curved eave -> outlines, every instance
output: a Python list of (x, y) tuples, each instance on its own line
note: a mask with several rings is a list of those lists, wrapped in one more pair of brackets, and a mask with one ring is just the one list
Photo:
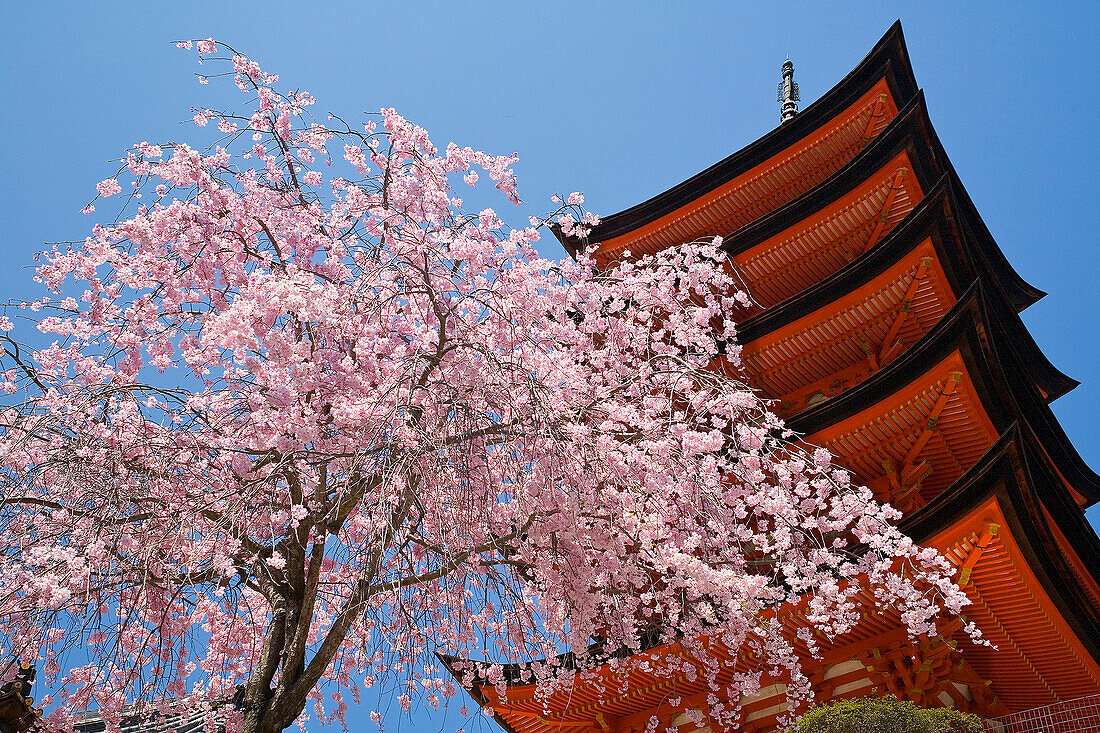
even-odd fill
[[(1080, 382), (1066, 374), (1053, 365), (1039, 347), (1018, 314), (1010, 309), (996, 307), (997, 303), (987, 298), (987, 308), (996, 309), (997, 314), (994, 344), (998, 363), (1015, 362), (1014, 372), (1031, 374), (1034, 378), (1034, 383), (1042, 393), (1038, 396), (1043, 403), (1049, 404), (1078, 386)], [(991, 289), (985, 289), (987, 296)]]
[[(723, 242), (722, 249), (731, 256), (743, 253), (790, 227), (793, 223), (811, 218), (818, 212), (856, 187), (900, 152), (905, 152), (913, 164), (919, 185), (929, 198), (934, 194), (933, 188), (945, 180), (952, 203), (952, 211), (966, 235), (968, 242), (980, 255), (998, 288), (1002, 290), (1015, 311), (1022, 311), (1046, 295), (1018, 274), (1001, 251), (978, 212), (946, 153), (931, 122), (923, 93), (919, 90), (883, 131), (864, 150), (827, 180), (769, 214), (731, 234)], [(849, 266), (857, 266), (861, 257), (857, 257)], [(868, 255), (883, 241), (879, 241), (863, 257)], [(919, 204), (909, 216), (915, 216)]]
[(814, 312), (844, 296), (857, 290), (895, 264), (926, 239), (932, 239), (956, 297), (976, 278), (976, 270), (969, 266), (969, 260), (952, 256), (955, 252), (946, 248), (950, 242), (957, 242), (946, 207), (946, 187), (942, 183), (933, 188), (914, 210), (878, 244), (844, 268), (802, 292), (738, 325), (736, 338), (740, 344), (747, 345)]
[[(1023, 424), (1032, 430), (1063, 481), (1050, 486), (1061, 486), (1068, 482), (1081, 497), (1079, 506), (1086, 508), (1100, 501), (1100, 478), (1082, 458), (1048, 405), (1049, 396), (1065, 385), (1077, 383), (1056, 369), (1046, 359), (1018, 317), (1000, 313), (998, 317), (986, 316), (986, 322), (993, 326), (987, 329), (993, 361), (999, 367), (996, 376), (1001, 380), (997, 387), (1003, 394), (1010, 395)], [(1029, 382), (1028, 375), (1035, 375)]]
[[(870, 378), (849, 390), (790, 418), (786, 425), (798, 434), (811, 435), (854, 416), (907, 387), (915, 377), (926, 373), (957, 349), (960, 353), (978, 392), (983, 408), (1000, 435), (1014, 423), (1019, 422), (1031, 429), (1061, 475), (1085, 500), (1086, 507), (1100, 501), (1100, 478), (1080, 457), (1043, 398), (1040, 390), (1066, 378), (1050, 364), (1018, 320), (1006, 322), (989, 303), (980, 282), (976, 282), (960, 298), (948, 314), (916, 344)], [(1008, 354), (1006, 348), (1019, 349)]]
[[(451, 655), (436, 653), (437, 657), (451, 675), (460, 681), (466, 670), (457, 670), (455, 664), (466, 664), (473, 665), (472, 674), (475, 686), (492, 686), (483, 673), (490, 663), (464, 659)], [(496, 665), (501, 668), (502, 677), (509, 687), (528, 687), (531, 683), (521, 681), (521, 674), (528, 671), (531, 666), (527, 663), (517, 663), (512, 662)], [(636, 652), (624, 647), (609, 652), (598, 644), (592, 644), (586, 651), (590, 662), (595, 659), (599, 659), (601, 664), (617, 659), (626, 659)], [(667, 642), (660, 641), (659, 635), (655, 633), (642, 636), (641, 647), (648, 652), (667, 646)], [(555, 664), (562, 668), (577, 669), (575, 655), (571, 652), (560, 654), (555, 658)], [(479, 692), (483, 699), (488, 700)]]
[[(923, 508), (901, 522), (900, 529), (922, 545), (949, 526), (959, 522), (990, 496), (996, 496), (1014, 540), (1023, 552), (1028, 565), (1075, 634), (1096, 662), (1100, 664), (1100, 612), (1074, 574), (1044, 517), (1043, 508), (1049, 504), (1039, 495), (1044, 482), (1058, 482), (1048, 466), (1038, 455), (1024, 427), (1013, 424), (983, 458), (952, 485)], [(1077, 551), (1098, 548), (1097, 536), (1081, 518), (1076, 521), (1058, 521), (1059, 528)], [(1092, 579), (1100, 583), (1100, 578), (1094, 558), (1083, 557)]]
[(1027, 369), (1042, 391), (1047, 402), (1051, 402), (1075, 388), (1080, 383), (1056, 368), (1037, 345), (1015, 311), (1013, 299), (1003, 287), (1005, 273), (997, 267), (998, 261), (987, 259), (988, 250), (967, 236), (967, 229), (959, 226), (968, 216), (965, 211), (960, 215), (957, 180), (953, 175), (945, 175), (899, 225), (867, 252), (845, 267), (814, 286), (747, 320), (737, 327), (737, 341), (746, 345), (811, 314), (848, 293), (855, 292), (900, 260), (926, 239), (931, 239), (954, 294), (958, 299), (973, 282), (981, 280), (991, 307), (1000, 312), (1011, 327), (1004, 333), (1014, 353), (1026, 353)]
[[(1042, 497), (1042, 505), (1048, 514), (1050, 523), (1054, 524), (1079, 561), (1079, 565), (1096, 592), (1092, 597), (1091, 605), (1100, 611), (1100, 605), (1095, 599), (1100, 593), (1100, 538), (1081, 510), (1079, 505), (1065, 492), (1037, 492)], [(1057, 485), (1059, 479), (1035, 440), (1023, 440), (1024, 454), (1031, 486)], [(1058, 555), (1068, 554), (1064, 549)]]
[(994, 273), (998, 278), (1002, 288), (1010, 298), (1016, 312), (1020, 312), (1044, 297), (1048, 293), (1030, 284), (1016, 272), (997, 244), (949, 160), (947, 164), (952, 188), (952, 194), (963, 225), (971, 237), (981, 243), (982, 249), (987, 255)]
[(1048, 402), (1056, 399), (1080, 384), (1053, 366), (1035, 343), (1016, 313), (1012, 296), (1003, 288), (1006, 272), (997, 268), (998, 260), (987, 258), (988, 250), (966, 235), (967, 228), (959, 226), (967, 216), (957, 197), (957, 180), (946, 174), (927, 194), (918, 206), (880, 242), (847, 266), (812, 287), (753, 317), (738, 326), (738, 342), (747, 345), (819, 310), (847, 294), (855, 291), (895, 264), (923, 241), (931, 238), (954, 295), (958, 298), (975, 281), (983, 281), (992, 308), (1005, 313), (1005, 318), (1011, 325), (1006, 334), (1013, 349), (1028, 356), (1029, 369)]
[[(982, 352), (991, 386), (1012, 403), (1016, 419), (1033, 432), (1061, 476), (1086, 499), (1086, 507), (1100, 500), (1100, 478), (1081, 458), (1047, 403), (1051, 397), (1077, 382), (1060, 371), (1047, 359), (1017, 315), (995, 307), (987, 296), (989, 291), (983, 288), (979, 294), (978, 322), (983, 324), (986, 337), (983, 343), (989, 353)], [(1048, 492), (1052, 495), (1065, 496), (1064, 492)], [(1062, 481), (1048, 486), (1063, 486)]]
[[(917, 86), (903, 38), (900, 21), (896, 21), (870, 52), (848, 75), (793, 119), (691, 178), (633, 207), (607, 217), (589, 234), (588, 240), (593, 242), (606, 241), (630, 232), (674, 211), (715, 189), (786, 149), (824, 125), (854, 102), (880, 80), (885, 78), (896, 105), (902, 108), (917, 92)], [(577, 252), (577, 243), (559, 235), (559, 239), (568, 251)]]
[(919, 91), (890, 122), (884, 130), (850, 161), (822, 183), (734, 233), (726, 233), (721, 249), (729, 255), (741, 254), (789, 228), (794, 223), (813, 218), (818, 212), (857, 187), (901, 152), (907, 152), (922, 190), (927, 191), (942, 177), (944, 170), (941, 160), (937, 158), (923, 92)]
[[(814, 217), (816, 213), (851, 190), (901, 152), (905, 152), (910, 160), (926, 199), (934, 199), (941, 188), (945, 188), (950, 201), (952, 215), (965, 235), (967, 246), (982, 263), (1015, 311), (1022, 311), (1046, 294), (1022, 278), (1011, 265), (990, 234), (949, 160), (930, 121), (923, 94), (919, 92), (881, 134), (853, 160), (823, 183), (768, 215), (743, 228), (723, 242), (722, 249), (731, 256), (743, 253), (790, 227), (792, 223)], [(917, 217), (926, 206), (923, 200), (894, 230), (843, 269), (857, 268), (879, 248), (887, 246), (892, 235), (906, 227), (907, 220)], [(781, 303), (768, 310), (781, 309), (786, 304)]]

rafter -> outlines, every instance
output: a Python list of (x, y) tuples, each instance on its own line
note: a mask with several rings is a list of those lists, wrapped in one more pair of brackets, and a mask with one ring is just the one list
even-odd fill
[[(872, 455), (877, 452), (881, 457), (879, 461), (883, 471), (882, 478), (873, 481), (876, 498), (887, 501), (905, 513), (915, 511), (927, 503), (921, 494), (922, 482), (934, 471), (931, 462), (917, 459), (937, 428), (939, 418), (962, 378), (962, 372), (953, 371), (944, 379), (937, 398), (927, 417), (924, 428), (919, 434), (899, 467), (892, 456), (882, 454), (882, 447), (874, 446), (855, 455), (862, 456)], [(844, 456), (849, 462), (856, 456)]]
[(875, 123), (882, 115), (887, 97), (887, 93), (880, 93), (877, 100), (874, 108), (862, 135), (861, 140), (861, 149), (866, 146), (872, 138), (871, 134), (873, 130)]
[(860, 346), (865, 355), (865, 360), (872, 372), (878, 371), (880, 365), (875, 351), (866, 336), (860, 336)]
[[(895, 170), (892, 175), (884, 169), (883, 178), (876, 180), (876, 185), (863, 192), (842, 208), (821, 219), (808, 219), (803, 222), (811, 224), (776, 242), (774, 246), (744, 260), (746, 265), (751, 265), (803, 240), (812, 241), (821, 237), (821, 233), (840, 228), (851, 227), (841, 232), (828, 235), (824, 241), (828, 243), (822, 248), (815, 247), (783, 265), (767, 271), (766, 276), (758, 273), (753, 278), (780, 279), (807, 267), (821, 257), (834, 253), (841, 253), (846, 261), (850, 261), (868, 248), (862, 233), (868, 224), (877, 223), (884, 210), (888, 215), (897, 193), (891, 191), (898, 183), (898, 171), (905, 167)], [(873, 218), (863, 219), (862, 207), (873, 202), (874, 197), (882, 193), (884, 185), (886, 194), (883, 204)]]
[[(1052, 684), (1035, 665), (1027, 654), (1017, 643), (1009, 631), (1002, 623), (992, 608), (975, 585), (971, 585), (966, 589), (973, 605), (979, 608), (987, 614), (994, 630), (1004, 638), (997, 643), (999, 649), (1006, 647), (1012, 651), (1023, 663), (1031, 674), (1039, 681), (1043, 688), (1051, 698), (1058, 699), (1058, 694)], [(983, 628), (983, 632), (989, 635), (989, 629)]]
[(939, 397), (929, 413), (925, 426), (908, 452), (902, 464), (903, 473), (913, 466), (917, 457), (931, 438), (936, 429), (939, 418), (947, 404), (950, 397), (956, 390), (962, 379), (962, 371), (954, 371), (949, 374), (940, 390)]
[(871, 234), (862, 248), (857, 254), (861, 254), (871, 248), (881, 237), (898, 192), (903, 188), (903, 183), (908, 170), (906, 167), (901, 167), (895, 174), (890, 184), (886, 198), (882, 206), (874, 228)]
[(908, 286), (897, 313), (881, 345), (877, 359), (880, 365), (886, 365), (898, 354), (902, 347), (902, 342), (897, 337), (910, 312), (913, 300), (920, 285), (928, 275), (932, 264), (932, 257), (923, 257)]

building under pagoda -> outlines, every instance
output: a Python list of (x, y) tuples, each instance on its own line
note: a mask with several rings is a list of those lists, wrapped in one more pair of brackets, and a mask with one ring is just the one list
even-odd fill
[[(992, 720), (1037, 709), (1061, 712), (1064, 722), (1048, 716), (1045, 733), (1100, 729), (1100, 706), (1091, 703), (1095, 721), (1085, 724), (1088, 706), (1065, 707), (1068, 700), (1100, 701), (1100, 655), (1100, 544), (1083, 511), (1100, 499), (1100, 478), (1082, 461), (1048, 406), (1077, 383), (1050, 365), (1017, 315), (1044, 295), (1014, 272), (983, 223), (936, 136), (912, 72), (899, 25), (895, 24), (856, 69), (804, 111), (795, 114), (797, 91), (788, 62), (780, 89), (784, 121), (776, 130), (667, 192), (602, 221), (589, 235), (599, 266), (716, 234), (756, 304), (739, 316), (742, 359), (749, 380), (809, 444), (824, 446), (881, 500), (903, 510), (902, 529), (921, 544), (938, 548), (957, 569), (956, 580), (970, 598), (965, 615), (994, 647), (975, 645), (956, 622), (937, 637), (910, 641), (897, 616), (870, 603), (857, 626), (842, 638), (823, 641), (824, 655), (807, 663), (818, 701), (890, 693), (926, 706), (952, 706)], [(686, 733), (708, 730), (706, 683), (630, 670), (621, 695), (601, 693), (599, 684), (582, 681), (546, 701), (517, 679), (500, 702), (492, 686), (471, 682), (470, 691), (512, 733), (642, 732), (653, 717)], [(757, 696), (729, 702), (740, 706), (739, 731), (772, 731), (784, 709), (782, 680), (774, 680)], [(658, 665), (665, 648), (645, 651)], [(731, 670), (752, 660), (730, 657)]]

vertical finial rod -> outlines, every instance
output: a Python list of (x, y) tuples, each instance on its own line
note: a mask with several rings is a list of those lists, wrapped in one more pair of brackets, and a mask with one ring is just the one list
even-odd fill
[(794, 118), (798, 111), (797, 101), (800, 102), (798, 84), (793, 81), (794, 67), (788, 56), (782, 67), (782, 81), (778, 84), (777, 99), (781, 104), (781, 124)]

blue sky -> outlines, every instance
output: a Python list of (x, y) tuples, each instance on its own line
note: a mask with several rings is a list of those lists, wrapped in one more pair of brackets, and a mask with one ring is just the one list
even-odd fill
[[(189, 106), (214, 106), (234, 89), (197, 86), (195, 56), (176, 50), (170, 40), (211, 36), (228, 42), (282, 77), (282, 83), (311, 90), (320, 108), (350, 117), (388, 105), (427, 128), (440, 145), (450, 140), (496, 153), (519, 152), (520, 193), (530, 205), (504, 214), (514, 223), (547, 209), (551, 193), (582, 190), (595, 213), (611, 214), (662, 191), (766, 133), (779, 122), (774, 92), (783, 58), (791, 55), (805, 106), (844, 76), (900, 16), (918, 82), (924, 88), (934, 126), (984, 219), (1018, 273), (1050, 294), (1023, 314), (1024, 320), (1055, 365), (1083, 383), (1053, 407), (1086, 462), (1100, 468), (1100, 367), (1094, 355), (1100, 346), (1100, 318), (1096, 317), (1100, 270), (1097, 132), (1098, 65), (1093, 31), (1100, 22), (1099, 3), (741, 3), (425, 3), (10, 3), (0, 5), (0, 89), (7, 111), (0, 120), (0, 255), (0, 300), (37, 295), (25, 266), (44, 241), (83, 238), (92, 222), (78, 212), (94, 194), (94, 184), (116, 170), (107, 161), (135, 142), (196, 139)], [(387, 729), (453, 730), (462, 720), (416, 715), (412, 721), (394, 718)], [(564, 256), (555, 243), (546, 242), (545, 255)], [(1100, 523), (1099, 507), (1088, 514)]]

